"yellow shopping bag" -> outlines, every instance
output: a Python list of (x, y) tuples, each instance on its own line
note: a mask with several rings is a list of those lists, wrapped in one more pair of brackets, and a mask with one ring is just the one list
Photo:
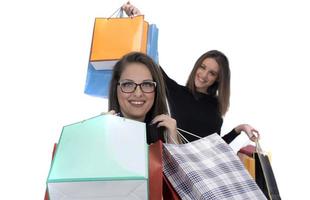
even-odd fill
[(114, 65), (123, 55), (128, 53), (132, 51), (136, 51), (146, 53), (147, 43), (148, 23), (144, 20), (144, 16), (138, 16), (131, 18), (96, 18), (94, 26), (92, 43), (90, 57), (90, 61), (93, 66), (96, 70), (107, 70), (112, 69)]
[[(253, 158), (253, 152), (254, 154), (255, 148), (254, 146), (247, 145), (249, 146), (244, 147), (241, 149), (240, 150), (237, 155), (239, 155), (238, 156), (244, 165), (244, 166), (248, 171), (254, 180), (255, 180), (255, 159)], [(254, 151), (250, 153), (252, 154), (252, 155), (249, 155), (247, 151), (248, 150), (252, 148), (253, 147), (254, 149)]]

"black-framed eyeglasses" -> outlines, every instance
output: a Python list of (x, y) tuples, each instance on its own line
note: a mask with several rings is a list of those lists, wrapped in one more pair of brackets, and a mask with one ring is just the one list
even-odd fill
[(156, 82), (152, 81), (143, 81), (142, 83), (138, 84), (132, 81), (126, 80), (121, 80), (123, 81), (119, 81), (118, 85), (120, 86), (122, 92), (127, 93), (132, 93), (136, 90), (137, 86), (139, 86), (142, 92), (147, 93), (151, 93), (155, 91), (156, 86)]

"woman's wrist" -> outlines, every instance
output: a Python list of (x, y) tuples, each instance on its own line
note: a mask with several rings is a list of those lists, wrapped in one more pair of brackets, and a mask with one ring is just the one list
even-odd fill
[(238, 126), (234, 128), (234, 130), (237, 134), (238, 136), (240, 134), (242, 130), (240, 126)]

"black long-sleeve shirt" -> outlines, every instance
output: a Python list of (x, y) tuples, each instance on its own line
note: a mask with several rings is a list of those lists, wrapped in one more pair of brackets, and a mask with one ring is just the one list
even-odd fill
[[(197, 96), (194, 96), (187, 87), (180, 85), (170, 78), (167, 75), (161, 67), (167, 91), (167, 96), (169, 104), (171, 115), (177, 122), (177, 126), (182, 129), (192, 133), (199, 136), (204, 137), (217, 132), (220, 136), (223, 120), (220, 114), (218, 105), (218, 101), (216, 97), (206, 94), (202, 93), (198, 93)], [(223, 137), (223, 139), (228, 143), (235, 139), (238, 135), (234, 129)], [(183, 133), (184, 137), (190, 141), (198, 140), (198, 138), (185, 133)]]

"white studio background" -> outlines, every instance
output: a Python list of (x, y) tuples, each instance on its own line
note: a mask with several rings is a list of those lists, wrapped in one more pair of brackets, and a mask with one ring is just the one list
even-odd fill
[[(309, 7), (305, 0), (277, 1), (268, 0), (254, 1), (238, 0), (234, 1), (226, 0), (212, 1), (206, 0), (194, 1), (147, 1), (137, 0), (132, 2), (145, 14), (145, 18), (151, 23), (156, 23), (159, 28), (159, 55), (160, 63), (169, 75), (183, 85), (196, 59), (207, 50), (216, 49), (223, 51), (229, 57), (232, 76), (232, 84), (231, 106), (229, 112), (225, 117), (222, 133), (228, 133), (236, 124), (249, 123), (261, 132), (263, 147), (272, 153), (272, 162), (281, 195), (285, 199), (302, 199), (308, 195), (306, 182), (309, 178), (309, 165), (306, 161), (308, 149), (309, 100), (307, 87), (309, 80), (307, 72), (310, 65), (308, 53), (310, 52)], [(94, 20), (95, 17), (107, 17), (123, 4), (121, 0), (66, 1), (55, 0), (51, 1), (43, 0), (15, 1), (0, 2), (0, 90), (1, 94), (0, 109), (1, 158), (0, 173), (1, 180), (0, 199), (43, 199), (46, 179), (48, 174), (53, 144), (58, 141), (63, 126), (98, 114), (107, 110), (107, 101), (83, 94)], [(242, 137), (232, 144), (237, 148), (247, 140)]]

